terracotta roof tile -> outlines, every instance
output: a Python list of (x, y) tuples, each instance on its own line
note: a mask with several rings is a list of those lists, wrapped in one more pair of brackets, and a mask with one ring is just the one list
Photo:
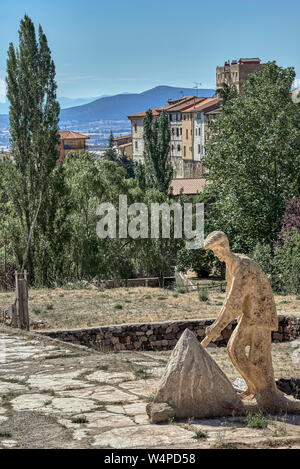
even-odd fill
[(190, 112), (194, 110), (199, 111), (203, 111), (213, 106), (214, 106), (218, 105), (219, 99), (218, 97), (212, 97), (210, 98), (206, 98), (202, 101), (198, 103), (194, 106), (194, 105), (189, 106), (188, 108), (181, 112)]
[[(160, 111), (164, 110), (172, 112), (180, 111), (193, 103), (194, 103), (194, 99), (198, 104), (207, 98), (202, 97), (188, 96), (184, 96), (186, 97), (179, 98), (176, 100), (171, 100), (166, 104), (162, 106), (154, 108), (152, 110), (153, 115), (158, 116)], [(146, 111), (130, 115), (128, 115), (128, 118), (141, 117), (145, 117), (146, 113)]]
[(61, 139), (88, 139), (91, 137), (81, 134), (71, 131), (60, 131), (58, 132)]

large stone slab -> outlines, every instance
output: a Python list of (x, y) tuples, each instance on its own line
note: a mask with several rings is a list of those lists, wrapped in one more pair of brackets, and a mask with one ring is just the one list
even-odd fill
[(118, 449), (139, 448), (148, 448), (158, 446), (179, 445), (193, 442), (192, 438), (193, 433), (177, 426), (173, 425), (169, 426), (140, 425), (136, 426), (119, 428), (108, 431), (95, 436), (92, 446), (103, 447), (109, 447)]
[(196, 335), (187, 328), (181, 337), (172, 353), (164, 373), (161, 379), (154, 401), (154, 405), (149, 404), (147, 407), (147, 412), (153, 422), (160, 420), (154, 417), (157, 407), (155, 403), (166, 403), (175, 409), (177, 418), (188, 418), (192, 417), (199, 418), (225, 416), (231, 415), (234, 413), (244, 413), (244, 408), (242, 402), (238, 396), (229, 380), (209, 354), (205, 350), (198, 341)]

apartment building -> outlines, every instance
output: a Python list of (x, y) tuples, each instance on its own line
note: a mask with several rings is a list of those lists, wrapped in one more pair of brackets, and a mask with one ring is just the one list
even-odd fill
[(216, 66), (216, 89), (222, 87), (222, 83), (226, 83), (229, 85), (235, 85), (239, 93), (241, 94), (242, 88), (246, 81), (249, 74), (258, 71), (262, 70), (263, 65), (259, 58), (240, 58), (239, 60), (225, 61), (224, 66)]
[[(182, 112), (187, 108), (200, 103), (207, 98), (192, 96), (188, 96), (173, 100), (169, 100), (167, 104), (151, 110), (154, 117), (158, 117), (160, 113), (164, 110), (167, 112), (170, 125), (170, 156), (176, 177), (184, 177), (186, 172), (184, 166), (183, 157), (183, 129)], [(143, 153), (144, 149), (143, 133), (144, 119), (146, 115), (146, 111), (128, 116), (131, 121), (132, 133), (132, 154), (133, 160), (142, 162), (144, 159)], [(193, 126), (192, 122), (189, 123), (190, 127)], [(190, 170), (186, 173), (190, 174)], [(193, 157), (189, 159), (193, 160)]]
[(183, 134), (183, 159), (191, 160), (200, 162), (205, 154), (205, 145), (207, 141), (207, 135), (208, 131), (207, 129), (209, 116), (211, 116), (220, 112), (219, 103), (219, 97), (213, 97), (211, 98), (207, 98), (202, 101), (201, 102), (187, 108), (182, 112), (183, 120), (182, 130)]
[[(170, 158), (173, 166), (175, 178), (193, 178), (201, 177), (203, 170), (201, 160), (205, 152), (205, 134), (207, 121), (206, 117), (206, 113), (218, 108), (218, 98), (208, 98), (192, 96), (188, 96), (175, 100), (169, 100), (167, 105), (152, 109), (152, 115), (157, 118), (162, 110), (166, 111), (169, 117), (170, 133)], [(132, 129), (132, 154), (133, 160), (142, 162), (144, 158), (143, 154), (144, 150), (143, 131), (144, 119), (147, 111), (140, 113), (128, 116), (131, 121)]]

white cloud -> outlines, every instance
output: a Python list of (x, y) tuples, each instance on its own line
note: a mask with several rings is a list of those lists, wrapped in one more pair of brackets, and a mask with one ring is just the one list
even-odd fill
[(6, 101), (6, 85), (4, 80), (0, 79), (0, 103), (5, 103)]

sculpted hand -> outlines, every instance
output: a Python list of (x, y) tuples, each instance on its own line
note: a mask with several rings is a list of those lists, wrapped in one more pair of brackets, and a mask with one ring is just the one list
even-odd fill
[(220, 335), (220, 331), (215, 328), (214, 325), (210, 325), (212, 326), (207, 327), (205, 331), (206, 337), (210, 339), (210, 342), (212, 342), (216, 340)]

